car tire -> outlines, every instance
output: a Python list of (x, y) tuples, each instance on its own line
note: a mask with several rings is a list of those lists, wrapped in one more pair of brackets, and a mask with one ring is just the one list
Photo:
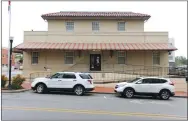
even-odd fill
[(38, 84), (36, 87), (36, 92), (40, 94), (44, 93), (45, 91), (46, 93), (46, 86), (43, 84)]
[(126, 89), (125, 89), (123, 93), (124, 97), (128, 98), (132, 98), (134, 95), (134, 90), (132, 88), (128, 88)]
[(74, 93), (79, 96), (82, 96), (84, 93), (84, 87), (80, 85), (78, 85), (74, 87)]
[(170, 97), (170, 92), (167, 90), (162, 90), (160, 93), (160, 99), (164, 100), (168, 100)]

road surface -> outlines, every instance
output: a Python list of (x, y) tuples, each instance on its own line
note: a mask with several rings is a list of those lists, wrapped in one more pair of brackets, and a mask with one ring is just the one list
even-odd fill
[(18, 93), (2, 93), (2, 119), (5, 120), (66, 120), (100, 120), (137, 120), (135, 119), (142, 120), (183, 120), (187, 119), (187, 98), (172, 98), (168, 101), (164, 101), (150, 98), (139, 98), (127, 99), (118, 97), (114, 95), (108, 94), (88, 94), (84, 96), (78, 96), (71, 94), (60, 93), (40, 94), (34, 93), (31, 91), (26, 92)]

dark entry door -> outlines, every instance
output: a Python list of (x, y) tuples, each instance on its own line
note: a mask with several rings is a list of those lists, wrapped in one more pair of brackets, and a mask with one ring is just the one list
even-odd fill
[(90, 54), (90, 70), (93, 71), (101, 71), (101, 55), (99, 54)]

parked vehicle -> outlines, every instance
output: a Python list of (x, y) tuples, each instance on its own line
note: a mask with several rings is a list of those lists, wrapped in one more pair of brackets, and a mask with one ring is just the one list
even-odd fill
[(93, 80), (91, 76), (91, 75), (85, 73), (75, 72), (58, 72), (51, 76), (40, 78), (38, 78), (34, 79), (31, 85), (31, 88), (38, 93), (44, 93), (48, 91), (64, 91), (73, 92), (77, 95), (82, 95), (86, 92), (88, 92), (94, 90)]
[(113, 90), (117, 93), (119, 93), (123, 96), (128, 97), (126, 98), (131, 98), (135, 95), (142, 95), (158, 97), (158, 95), (161, 99), (166, 100), (168, 100), (170, 97), (175, 95), (175, 90), (174, 83), (170, 81), (170, 79), (161, 78), (153, 77), (141, 77), (130, 81), (119, 83), (115, 86), (115, 90)]

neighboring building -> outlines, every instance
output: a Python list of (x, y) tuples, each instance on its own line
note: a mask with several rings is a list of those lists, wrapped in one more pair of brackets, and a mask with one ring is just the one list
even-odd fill
[[(173, 51), (169, 52), (169, 67), (175, 67), (175, 53), (176, 52)], [(170, 45), (175, 46), (175, 40), (173, 38), (169, 38), (169, 44), (172, 44)]]
[[(8, 67), (8, 48), (4, 48), (3, 46), (1, 54), (2, 56), (2, 67)], [(15, 65), (15, 56), (16, 55), (12, 54), (12, 67), (16, 66)]]
[(61, 71), (65, 70), (74, 71), (95, 72), (99, 73), (104, 72), (122, 71), (127, 72), (131, 70), (142, 69), (148, 69), (152, 67), (168, 67), (168, 53), (177, 49), (173, 46), (168, 44), (168, 32), (144, 32), (144, 24), (150, 17), (150, 15), (138, 13), (128, 12), (58, 12), (56, 13), (51, 13), (42, 15), (42, 18), (48, 22), (48, 31), (24, 31), (24, 42), (21, 44), (15, 47), (15, 51), (23, 51), (23, 69), (24, 75), (29, 76), (30, 73), (43, 71), (47, 68), (54, 72), (57, 71)]

